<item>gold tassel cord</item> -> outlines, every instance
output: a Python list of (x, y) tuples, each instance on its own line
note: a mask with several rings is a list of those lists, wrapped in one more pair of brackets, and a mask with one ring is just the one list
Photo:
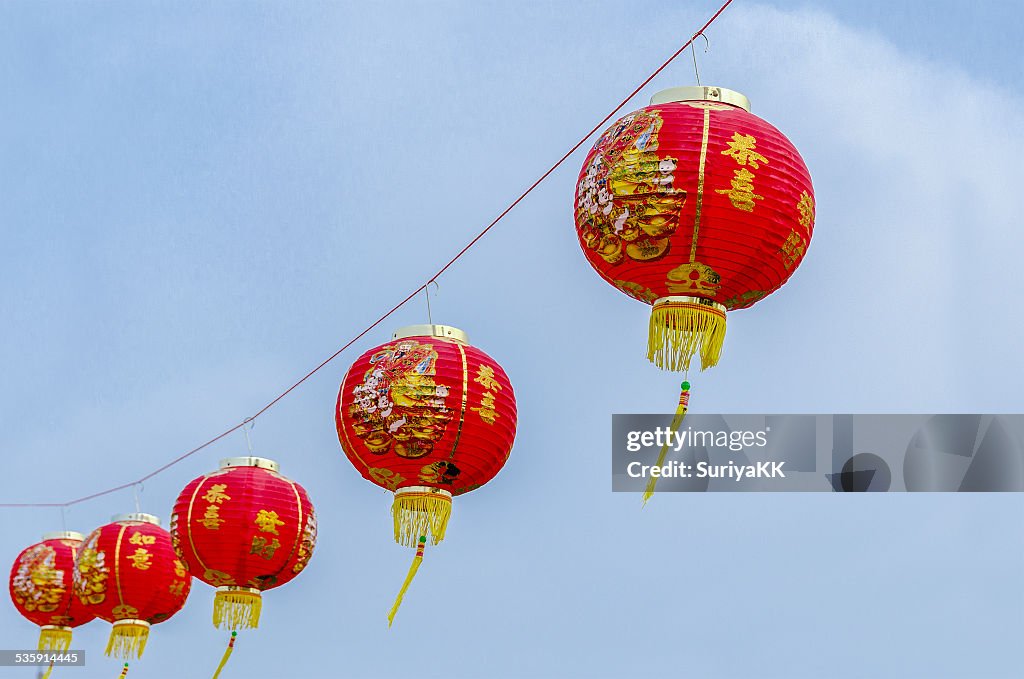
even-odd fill
[(233, 651), (237, 635), (237, 631), (232, 631), (230, 639), (220, 662), (212, 678), (213, 679), (218, 679), (222, 670), (225, 666)]
[(113, 626), (104, 655), (127, 659), (131, 657), (141, 658), (143, 654), (148, 638), (150, 624), (141, 620), (128, 619), (116, 621)]
[(42, 676), (41, 679), (49, 679), (53, 670), (54, 664), (51, 662)]
[[(670, 432), (674, 433), (679, 427), (684, 419), (688, 409), (690, 390), (690, 385), (688, 381), (684, 381), (681, 385), (681, 391), (677, 408), (670, 426)], [(647, 503), (654, 494), (657, 481), (659, 477), (652, 475), (649, 479), (646, 489), (643, 495), (643, 506)], [(669, 446), (669, 442), (668, 439), (662, 447), (655, 466), (662, 467), (664, 464)]]
[(726, 333), (726, 318), (724, 307), (695, 298), (689, 298), (695, 301), (660, 301), (655, 303), (650, 316), (648, 346), (648, 359), (660, 368), (678, 372), (689, 370), (692, 357), (699, 352), (702, 370), (715, 366), (719, 360)]
[(72, 628), (64, 626), (47, 625), (41, 627), (38, 645), (38, 650), (43, 651), (67, 651), (70, 647), (72, 636)]
[(443, 541), (451, 513), (451, 495), (428, 492), (405, 492), (401, 490), (396, 493), (392, 509), (394, 528), (394, 536), (397, 543), (409, 547), (415, 546), (418, 538), (429, 535), (434, 546)]
[(215, 595), (213, 614), (213, 625), (219, 629), (257, 629), (261, 613), (262, 599), (260, 591), (254, 588), (226, 586), (218, 588)]
[(125, 662), (122, 670), (119, 676), (119, 679), (123, 679), (127, 676), (129, 668), (129, 663)]
[(406, 592), (417, 572), (423, 559), (426, 542), (426, 536), (420, 536), (418, 541), (417, 550), (412, 563), (402, 586), (388, 615), (388, 624), (389, 628), (392, 626), (394, 618), (402, 602)]

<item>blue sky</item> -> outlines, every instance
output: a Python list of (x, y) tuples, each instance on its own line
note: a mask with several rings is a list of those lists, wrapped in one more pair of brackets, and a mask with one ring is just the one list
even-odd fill
[[(711, 15), (718, 2), (679, 3), (34, 3), (0, 3), (0, 318), (1, 497), (7, 502), (62, 501), (137, 478), (253, 412), (430, 276)], [(353, 359), (403, 325), (425, 321), (424, 304), (410, 305), (255, 423), (253, 446), (307, 488), (320, 516), (320, 538), (309, 568), (291, 584), (266, 594), (261, 629), (244, 634), (224, 676), (616, 677), (1015, 677), (1024, 614), (1022, 504), (1020, 496), (660, 495), (641, 512), (639, 496), (609, 492), (610, 413), (671, 411), (679, 380), (644, 360), (647, 310), (600, 281), (580, 254), (570, 214), (581, 150), (441, 279), (433, 319), (459, 327), (507, 369), (519, 399), (520, 431), (508, 465), (489, 486), (458, 499), (445, 543), (430, 551), (391, 631), (385, 617), (412, 555), (390, 537), (389, 495), (365, 481), (346, 463), (332, 426), (339, 379)], [(692, 408), (701, 412), (1024, 412), (1019, 203), (1024, 114), (1020, 11), (1012, 2), (736, 2), (708, 32), (712, 50), (698, 53), (702, 81), (738, 90), (800, 149), (815, 182), (818, 221), (808, 256), (788, 285), (752, 309), (732, 314), (722, 363), (693, 380)], [(212, 589), (197, 581), (186, 609), (155, 630), (131, 678), (211, 675), (227, 638), (209, 625)], [(186, 482), (247, 449), (239, 433), (145, 484), (141, 507), (164, 518)], [(7, 559), (62, 523), (59, 510), (0, 511), (0, 544)], [(135, 505), (128, 491), (72, 507), (67, 528), (86, 532)], [(100, 655), (110, 626), (98, 621), (75, 633), (92, 655), (79, 677), (115, 677), (119, 664)], [(0, 617), (2, 646), (31, 646), (36, 632), (9, 607)], [(694, 83), (688, 54), (630, 103), (637, 109), (658, 89)]]

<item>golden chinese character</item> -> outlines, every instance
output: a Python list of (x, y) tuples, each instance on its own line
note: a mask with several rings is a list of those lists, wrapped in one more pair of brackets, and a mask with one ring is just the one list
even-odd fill
[(753, 182), (754, 174), (745, 169), (739, 169), (734, 171), (734, 177), (731, 183), (731, 189), (717, 189), (715, 193), (724, 194), (728, 196), (733, 206), (743, 211), (752, 212), (755, 206), (755, 200), (763, 199), (763, 196), (754, 193)]
[(478, 412), (482, 420), (488, 424), (493, 425), (498, 416), (494, 409), (495, 405), (495, 398), (493, 394), (489, 392), (485, 392), (481, 399), (481, 407), (475, 407), (470, 409)]
[(815, 215), (815, 210), (814, 201), (806, 191), (803, 191), (797, 204), (797, 208), (800, 214), (799, 223), (803, 226), (810, 232), (813, 226)]
[(791, 231), (787, 239), (783, 244), (779, 251), (783, 256), (783, 264), (788, 271), (795, 264), (798, 259), (802, 258), (805, 252), (806, 246), (803, 240), (795, 231)]
[(173, 596), (178, 597), (182, 596), (185, 583), (185, 581), (179, 581), (174, 583), (170, 584), (169, 589), (169, 593)]
[(485, 389), (501, 391), (502, 387), (495, 378), (494, 371), (491, 366), (481, 365), (478, 368), (477, 376), (474, 378), (474, 382), (481, 384)]
[(142, 570), (147, 570), (150, 568), (152, 556), (145, 548), (140, 547), (132, 554), (128, 557), (132, 562), (132, 567)]
[(250, 554), (256, 554), (268, 560), (272, 558), (276, 549), (280, 547), (279, 541), (274, 537), (268, 544), (266, 537), (258, 536), (254, 536), (251, 545)]
[(285, 522), (279, 520), (278, 512), (261, 509), (255, 518), (254, 522), (261, 532), (265, 532), (278, 534), (276, 527), (285, 525)]
[(202, 519), (199, 521), (203, 526), (209, 530), (219, 530), (219, 525), (226, 520), (219, 518), (219, 505), (207, 505), (206, 510)]
[(753, 135), (743, 135), (736, 131), (733, 136), (732, 141), (728, 142), (729, 148), (720, 152), (724, 155), (730, 156), (740, 165), (746, 166), (747, 165), (755, 169), (759, 169), (759, 161), (767, 164), (768, 160), (763, 156), (755, 151), (756, 140)]
[(204, 496), (204, 500), (211, 503), (221, 504), (226, 500), (232, 499), (224, 492), (226, 489), (226, 484), (213, 484)]
[(183, 577), (186, 575), (187, 571), (184, 565), (181, 560), (175, 558), (174, 565), (175, 571), (175, 575), (179, 577)]
[(155, 543), (155, 536), (145, 535), (139, 532), (135, 532), (129, 540), (129, 543), (135, 545), (151, 545)]

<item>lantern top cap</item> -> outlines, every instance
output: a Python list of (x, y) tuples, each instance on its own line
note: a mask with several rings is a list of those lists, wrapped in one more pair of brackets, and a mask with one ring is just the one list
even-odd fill
[(738, 92), (724, 88), (711, 86), (685, 86), (666, 89), (656, 93), (651, 97), (650, 105), (689, 101), (710, 101), (728, 104), (741, 108), (750, 113), (750, 103), (747, 97)]
[(160, 527), (160, 520), (157, 516), (145, 513), (135, 512), (136, 513), (115, 514), (111, 519), (112, 522), (134, 522), (149, 523)]
[(468, 345), (468, 337), (467, 333), (457, 328), (451, 326), (432, 324), (422, 324), (416, 325), (405, 326), (396, 330), (391, 337), (395, 340), (410, 337), (427, 336)]
[(61, 539), (82, 541), (84, 537), (81, 533), (73, 531), (55, 531), (51, 532), (47, 532), (42, 535), (42, 541), (51, 540), (61, 540)]
[(233, 457), (221, 459), (219, 464), (221, 469), (236, 467), (255, 467), (269, 470), (275, 472), (279, 472), (280, 465), (276, 461), (266, 458), (250, 456), (243, 456), (239, 457)]

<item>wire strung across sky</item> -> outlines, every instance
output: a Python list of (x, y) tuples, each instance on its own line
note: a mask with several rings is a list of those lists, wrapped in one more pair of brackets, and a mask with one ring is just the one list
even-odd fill
[(725, 10), (734, 0), (726, 0), (699, 30), (631, 92), (612, 110), (510, 204), (501, 213), (445, 264), (425, 283), (420, 286), (311, 370), (261, 408), (256, 413), (210, 439), (136, 480), (65, 502), (37, 503), (0, 503), (2, 508), (37, 507), (64, 508), (129, 488), (136, 487), (244, 427), (266, 412), (406, 304), (441, 276), (550, 175), (557, 169), (593, 135), (601, 129), (634, 97), (691, 45)]

